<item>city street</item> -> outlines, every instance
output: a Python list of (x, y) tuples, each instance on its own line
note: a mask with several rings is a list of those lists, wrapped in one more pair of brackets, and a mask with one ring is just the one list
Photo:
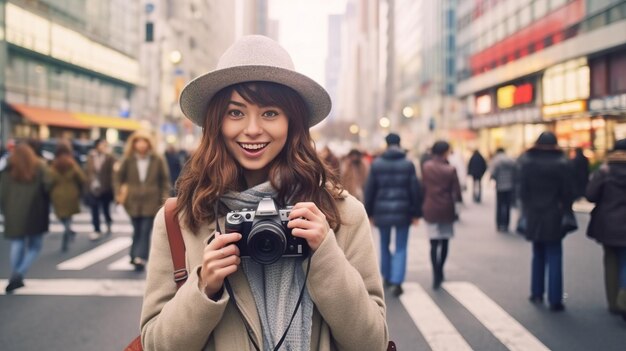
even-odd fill
[[(446, 282), (440, 290), (432, 291), (428, 243), (423, 225), (412, 228), (405, 292), (400, 299), (387, 295), (387, 316), (391, 337), (402, 351), (407, 350), (623, 350), (626, 340), (626, 324), (619, 317), (608, 315), (604, 295), (601, 247), (584, 236), (588, 215), (585, 211), (578, 213), (580, 229), (564, 241), (565, 312), (552, 313), (545, 307), (528, 303), (529, 288), (530, 244), (517, 234), (501, 234), (496, 232), (493, 218), (494, 197), (492, 191), (486, 191), (482, 204), (473, 204), (467, 192), (455, 238), (451, 241), (446, 271)], [(83, 211), (74, 221), (74, 228), (79, 234), (68, 253), (60, 253), (61, 226), (55, 219), (51, 225), (52, 233), (46, 236), (43, 252), (25, 280), (26, 286), (11, 296), (0, 295), (0, 310), (4, 319), (0, 330), (0, 343), (2, 350), (120, 350), (137, 334), (144, 274), (134, 272), (128, 263), (127, 252), (130, 244), (131, 226), (123, 215), (115, 213), (114, 236), (93, 244), (88, 238), (91, 227), (88, 213)], [(8, 241), (2, 239), (0, 270), (2, 294), (9, 274)]]

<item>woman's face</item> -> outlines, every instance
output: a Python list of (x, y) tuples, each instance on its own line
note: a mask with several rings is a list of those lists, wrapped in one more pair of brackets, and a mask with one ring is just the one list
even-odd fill
[(228, 150), (246, 172), (245, 176), (249, 186), (253, 186), (266, 180), (268, 171), (267, 167), (281, 151), (286, 144), (288, 133), (288, 118), (281, 108), (274, 106), (262, 107), (248, 102), (235, 91), (233, 91), (223, 122), (221, 131)]
[(134, 141), (134, 150), (141, 155), (145, 155), (148, 151), (150, 147), (148, 141), (142, 138), (140, 138)]

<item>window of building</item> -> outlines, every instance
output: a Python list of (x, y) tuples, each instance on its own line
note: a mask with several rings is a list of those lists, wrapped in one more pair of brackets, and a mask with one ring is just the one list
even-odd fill
[(626, 92), (626, 54), (621, 54), (610, 57), (609, 62), (609, 82), (610, 94), (614, 94)]
[(519, 14), (520, 24), (520, 28), (523, 28), (530, 24), (531, 20), (532, 20), (531, 15), (531, 9), (530, 5), (526, 5), (520, 10)]
[(550, 10), (553, 10), (558, 8), (567, 3), (567, 0), (550, 0), (549, 6)]
[(506, 35), (506, 27), (505, 22), (500, 22), (496, 27), (496, 42), (498, 42), (504, 39)]
[(508, 18), (507, 21), (507, 36), (514, 34), (517, 31), (518, 27), (517, 15), (515, 14), (514, 14)]
[(535, 0), (533, 4), (534, 19), (536, 20), (541, 18), (547, 14), (548, 10), (548, 0)]
[(606, 59), (602, 58), (603, 59), (598, 59), (590, 63), (591, 72), (593, 72), (591, 82), (591, 96), (595, 97), (608, 95), (607, 72), (607, 64)]

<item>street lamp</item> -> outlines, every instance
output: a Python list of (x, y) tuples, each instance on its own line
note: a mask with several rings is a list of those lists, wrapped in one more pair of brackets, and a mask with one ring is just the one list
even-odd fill
[(349, 130), (351, 134), (358, 134), (360, 129), (358, 125), (356, 124), (352, 124), (351, 126), (350, 124)]
[(379, 125), (383, 128), (389, 128), (391, 123), (390, 119), (386, 117), (381, 117), (379, 121)]
[(407, 106), (403, 108), (402, 113), (404, 117), (408, 119), (413, 117), (414, 115), (414, 110), (412, 107), (408, 106)]
[(182, 60), (182, 56), (181, 52), (177, 50), (174, 50), (169, 53), (169, 59), (171, 63), (175, 65), (179, 64)]

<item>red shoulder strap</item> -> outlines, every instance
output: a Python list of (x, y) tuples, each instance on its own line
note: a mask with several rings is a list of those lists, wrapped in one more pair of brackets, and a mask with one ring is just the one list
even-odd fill
[(175, 212), (177, 202), (177, 198), (168, 198), (165, 203), (165, 207), (164, 212), (166, 229), (174, 268), (174, 281), (176, 282), (177, 288), (180, 288), (188, 278), (188, 273), (186, 269), (185, 256), (185, 246), (182, 235), (179, 222)]

